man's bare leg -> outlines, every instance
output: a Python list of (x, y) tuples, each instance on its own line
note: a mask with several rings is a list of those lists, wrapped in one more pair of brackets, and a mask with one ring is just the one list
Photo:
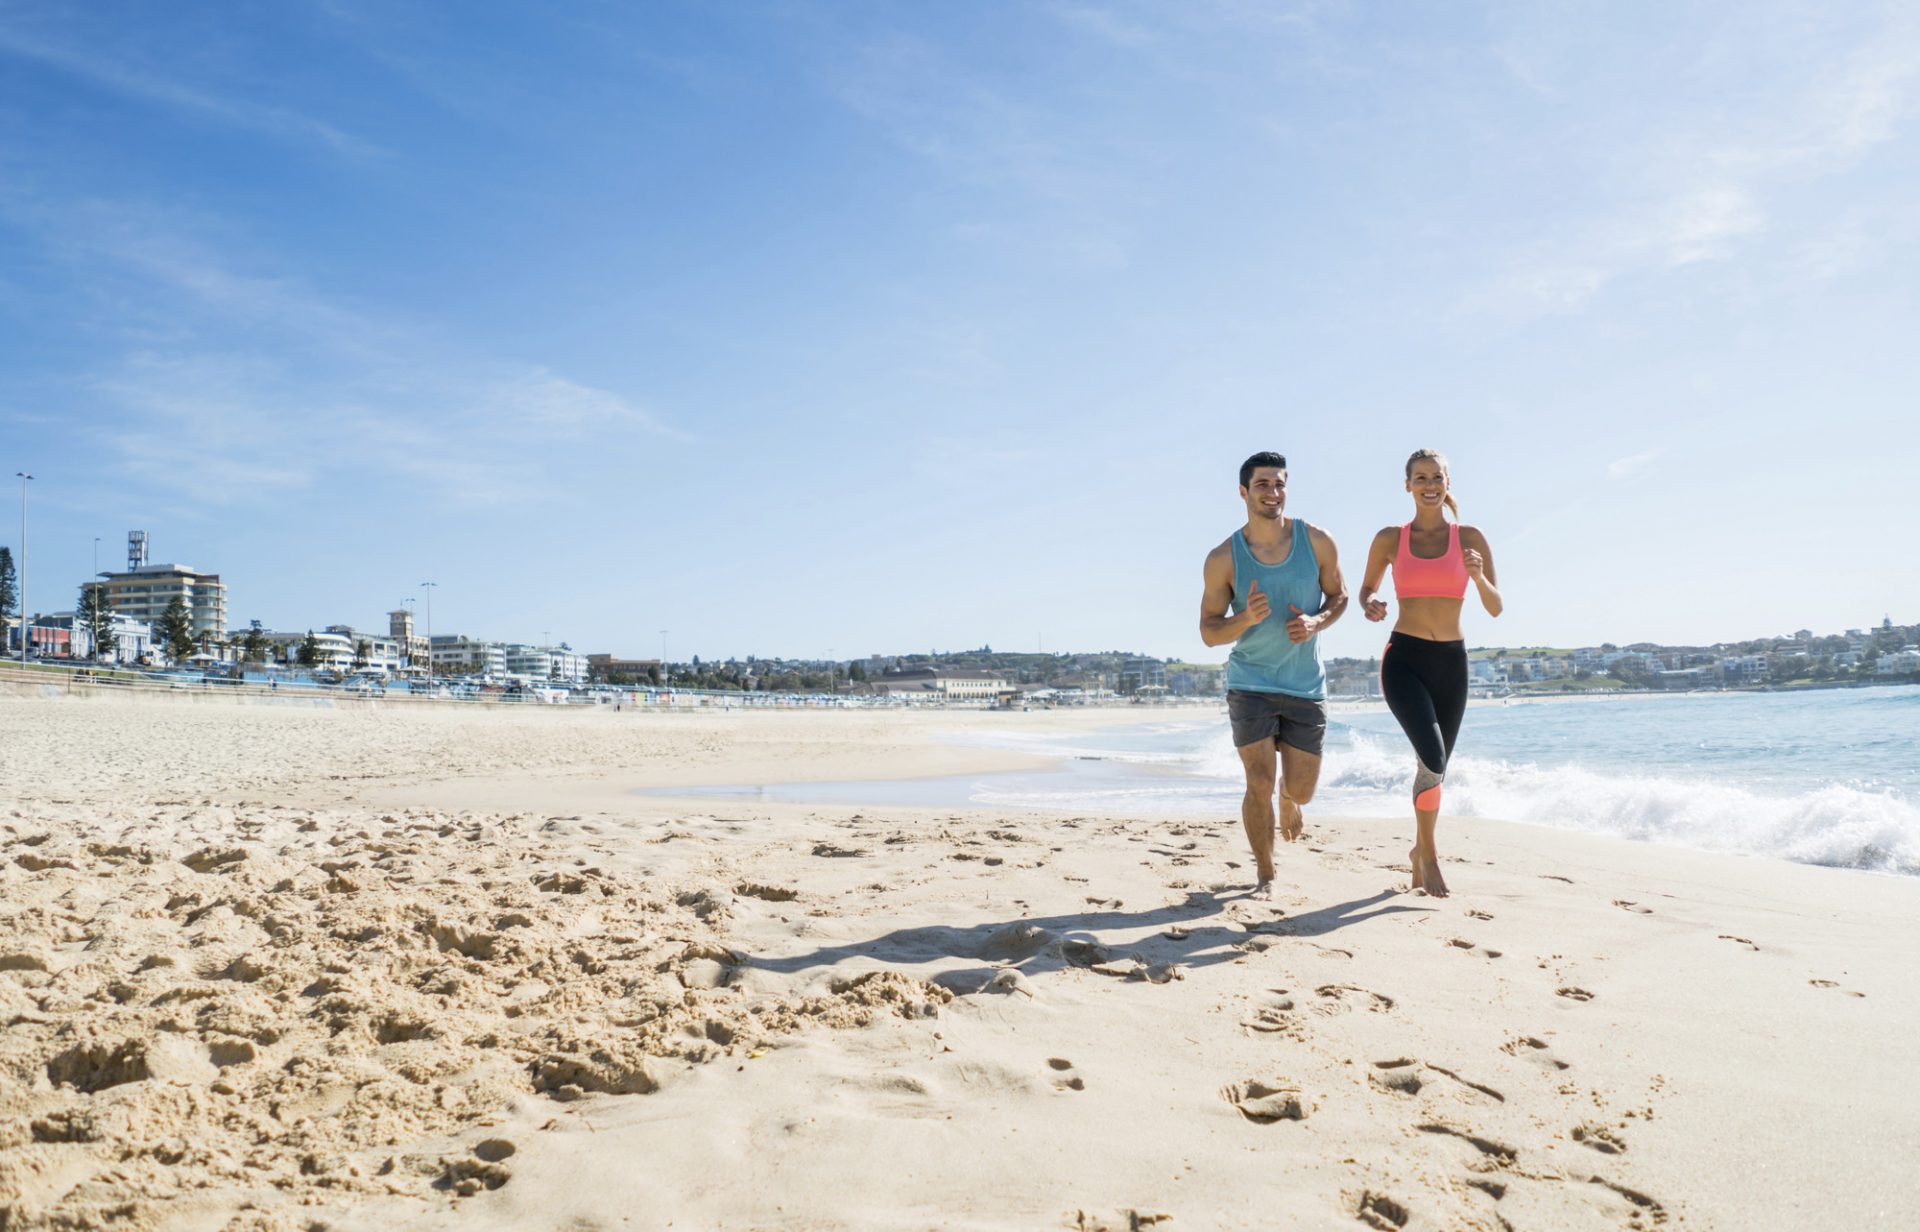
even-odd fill
[(1262, 739), (1238, 749), (1245, 770), (1246, 788), (1242, 809), (1243, 823), (1256, 863), (1257, 884), (1253, 894), (1257, 897), (1270, 897), (1275, 868), (1273, 855), (1275, 823), (1274, 801), (1278, 767), (1274, 744), (1271, 740)]
[(1284, 743), (1279, 743), (1279, 755), (1282, 771), (1282, 784), (1280, 798), (1279, 834), (1288, 842), (1298, 841), (1304, 833), (1303, 806), (1314, 797), (1322, 760), (1320, 755), (1306, 752)]

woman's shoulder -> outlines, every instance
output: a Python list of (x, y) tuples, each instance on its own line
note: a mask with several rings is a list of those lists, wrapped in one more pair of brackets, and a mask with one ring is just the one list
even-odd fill
[(1478, 527), (1466, 524), (1458, 524), (1458, 532), (1460, 539), (1464, 542), (1475, 543), (1485, 547), (1487, 541), (1485, 535)]

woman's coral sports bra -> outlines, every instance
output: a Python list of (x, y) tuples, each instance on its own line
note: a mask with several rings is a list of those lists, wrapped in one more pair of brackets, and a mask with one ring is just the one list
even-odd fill
[(1461, 548), (1458, 523), (1448, 523), (1448, 546), (1440, 557), (1424, 559), (1413, 554), (1410, 545), (1410, 523), (1401, 527), (1398, 548), (1392, 567), (1395, 595), (1398, 600), (1420, 597), (1436, 597), (1464, 599), (1469, 579)]

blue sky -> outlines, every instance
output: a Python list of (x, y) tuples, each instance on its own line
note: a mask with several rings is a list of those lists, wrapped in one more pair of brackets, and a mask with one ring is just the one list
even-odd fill
[[(1234, 472), (1248, 452), (1274, 447), (1293, 459), (1293, 510), (1335, 534), (1354, 586), (1370, 532), (1410, 515), (1399, 467), (1415, 446), (1447, 451), (1467, 519), (1489, 534), (1509, 597), (1506, 617), (1468, 619), (1473, 643), (1701, 641), (1920, 618), (1906, 497), (1914, 484), (1920, 19), (1903, 4), (850, 3), (78, 5), (0, 0), (0, 470), (32, 470), (30, 604), (67, 607), (93, 556), (119, 561), (127, 529), (147, 529), (155, 555), (223, 574), (235, 624), (371, 626), (433, 579), (436, 631), (643, 655), (760, 655), (811, 657), (973, 647), (1113, 649), (1209, 659), (1196, 634), (1201, 558), (1243, 519)], [(1382, 632), (1353, 616), (1328, 634), (1328, 654), (1370, 654)]]

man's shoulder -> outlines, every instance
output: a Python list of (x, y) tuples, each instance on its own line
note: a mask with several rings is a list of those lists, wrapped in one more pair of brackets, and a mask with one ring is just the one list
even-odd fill
[(1331, 545), (1333, 541), (1330, 533), (1320, 526), (1303, 518), (1298, 520), (1305, 529), (1309, 537), (1314, 543)]
[(1240, 532), (1236, 530), (1209, 551), (1207, 557), (1209, 563), (1232, 556), (1234, 541)]

